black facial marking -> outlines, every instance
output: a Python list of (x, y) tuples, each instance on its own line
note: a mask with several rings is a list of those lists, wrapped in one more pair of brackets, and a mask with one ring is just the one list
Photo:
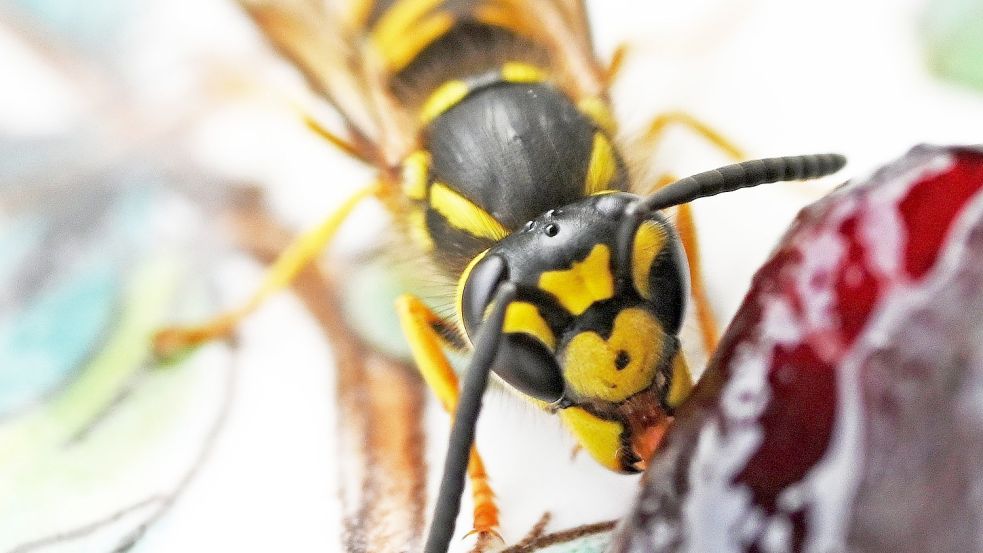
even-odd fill
[(631, 360), (630, 356), (625, 350), (620, 350), (617, 355), (615, 361), (615, 366), (618, 371), (622, 370), (628, 366)]

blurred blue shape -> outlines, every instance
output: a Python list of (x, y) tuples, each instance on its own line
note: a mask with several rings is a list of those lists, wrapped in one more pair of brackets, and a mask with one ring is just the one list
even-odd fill
[(151, 171), (122, 168), (105, 174), (71, 179), (68, 197), (56, 192), (41, 193), (19, 213), (0, 236), (0, 304), (5, 305), (0, 315), (0, 418), (41, 401), (49, 394), (70, 383), (85, 367), (87, 362), (100, 348), (116, 322), (118, 309), (131, 267), (147, 248), (146, 242), (153, 204), (153, 192), (160, 189)]
[(32, 22), (52, 34), (95, 50), (105, 51), (119, 35), (130, 19), (145, 3), (140, 0), (2, 0), (21, 13), (29, 17)]
[(98, 347), (112, 320), (113, 311), (120, 294), (120, 276), (116, 268), (97, 259), (89, 266), (71, 275), (52, 290), (44, 292), (0, 329), (0, 418), (17, 409), (31, 404), (70, 380), (82, 369), (86, 360)]

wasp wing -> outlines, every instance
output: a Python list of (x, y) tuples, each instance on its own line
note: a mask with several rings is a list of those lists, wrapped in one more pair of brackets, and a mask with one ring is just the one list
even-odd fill
[(326, 0), (239, 0), (241, 4), (278, 51), (292, 62), (304, 75), (311, 86), (319, 93), (344, 117), (352, 140), (360, 149), (368, 150), (371, 161), (381, 166), (392, 167), (408, 152), (415, 138), (415, 129), (409, 117), (387, 90), (388, 76), (381, 61), (369, 41), (364, 40), (366, 15), (373, 6), (370, 1), (342, 2)]
[(596, 58), (585, 7), (582, 0), (495, 0), (487, 4), (500, 6), (500, 13), (507, 14), (508, 26), (549, 49), (560, 84), (577, 99), (605, 96), (607, 87), (606, 70)]

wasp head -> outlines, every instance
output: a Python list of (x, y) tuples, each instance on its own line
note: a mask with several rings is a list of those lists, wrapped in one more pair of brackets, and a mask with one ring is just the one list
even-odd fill
[(558, 412), (583, 447), (604, 465), (618, 471), (636, 472), (656, 445), (675, 405), (684, 399), (691, 387), (690, 375), (679, 349), (678, 333), (688, 292), (688, 269), (675, 230), (659, 213), (650, 214), (635, 227), (631, 248), (619, 248), (618, 236), (627, 207), (638, 198), (627, 193), (606, 193), (544, 213), (476, 258), (462, 276), (459, 291), (459, 313), (469, 336), (474, 338), (488, 311), (498, 284), (509, 280), (518, 286), (518, 296), (506, 309), (502, 340), (493, 369), (507, 384)]

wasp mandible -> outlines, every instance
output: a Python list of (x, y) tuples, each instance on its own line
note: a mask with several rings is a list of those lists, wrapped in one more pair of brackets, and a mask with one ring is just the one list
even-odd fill
[[(708, 350), (717, 338), (702, 289), (688, 201), (766, 182), (817, 177), (839, 170), (845, 159), (831, 154), (743, 162), (674, 182), (646, 195), (653, 186), (624, 162), (624, 150), (650, 143), (670, 124), (684, 125), (735, 157), (740, 151), (700, 121), (679, 112), (654, 119), (640, 145), (619, 139), (607, 91), (619, 67), (623, 49), (605, 66), (595, 57), (584, 6), (579, 0), (354, 0), (350, 2), (240, 0), (246, 10), (278, 50), (301, 70), (310, 84), (344, 118), (345, 132), (335, 133), (311, 119), (310, 126), (338, 149), (378, 170), (377, 181), (355, 194), (320, 226), (302, 237), (274, 263), (258, 293), (243, 307), (196, 327), (168, 329), (156, 335), (156, 348), (165, 354), (226, 334), (271, 293), (283, 287), (328, 244), (340, 225), (360, 202), (372, 197), (384, 204), (439, 275), (456, 283), (456, 316), (442, 318), (417, 297), (404, 294), (395, 306), (418, 368), (447, 411), (455, 416), (444, 474), (426, 551), (447, 550), (467, 473), (475, 499), (474, 531), (491, 536), (498, 524), (498, 512), (481, 458), (474, 448), (474, 427), (490, 371), (521, 395), (559, 416), (583, 448), (604, 467), (621, 472), (640, 472), (693, 383), (677, 336), (691, 294)], [(462, 395), (443, 350), (473, 351)], [(672, 208), (678, 223), (675, 227), (663, 211)]]

